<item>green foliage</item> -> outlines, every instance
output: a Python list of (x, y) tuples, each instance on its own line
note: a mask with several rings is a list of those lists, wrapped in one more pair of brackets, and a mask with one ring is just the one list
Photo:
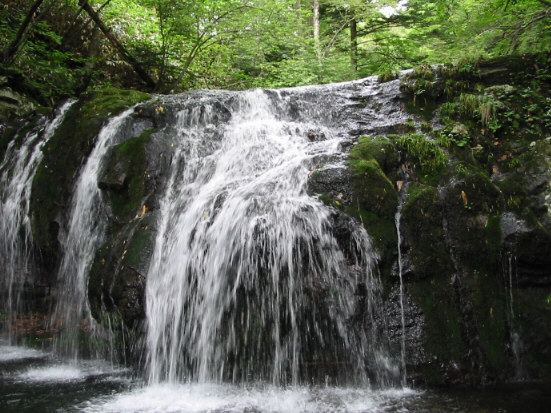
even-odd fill
[(398, 74), (396, 71), (390, 70), (385, 70), (385, 71), (378, 75), (378, 82), (381, 83), (389, 82), (398, 78)]
[(413, 133), (409, 134), (396, 137), (396, 144), (399, 149), (406, 151), (408, 155), (413, 157), (418, 161), (421, 168), (424, 173), (431, 173), (435, 172), (447, 164), (448, 157), (438, 145), (436, 141), (427, 139), (424, 135)]
[(479, 107), (479, 100), (477, 96), (472, 94), (466, 93), (461, 93), (458, 100), (460, 113), (465, 116), (469, 117), (473, 117), (477, 114)]
[(444, 102), (440, 107), (440, 121), (444, 124), (448, 124), (452, 122), (456, 115), (456, 104), (452, 102)]
[[(219, 88), (276, 87), (342, 81), (379, 73), (379, 82), (394, 79), (399, 69), (414, 67), (413, 72), (403, 78), (403, 89), (416, 102), (445, 93), (454, 97), (458, 92), (471, 93), (464, 84), (480, 76), (479, 61), (483, 58), (512, 53), (531, 53), (549, 50), (551, 8), (547, 2), (532, 0), (474, 2), (470, 0), (448, 2), (441, 0), (411, 0), (399, 8), (396, 0), (352, 1), (320, 0), (319, 36), (315, 39), (311, 2), (291, 0), (113, 0), (106, 2), (90, 0), (90, 5), (97, 11), (105, 25), (157, 84), (158, 92), (173, 92), (194, 88)], [(75, 1), (45, 1), (34, 16), (13, 62), (0, 68), (0, 72), (12, 72), (10, 83), (42, 103), (50, 105), (61, 97), (81, 94), (88, 86), (112, 84), (119, 87), (141, 88), (141, 81), (119, 52), (93, 24)], [(8, 47), (15, 38), (34, 0), (7, 2), (0, 10), (0, 43)], [(548, 82), (551, 76), (547, 70), (548, 64), (540, 64), (536, 81)], [(439, 67), (438, 74), (449, 78), (445, 85), (440, 85), (430, 64), (451, 63)], [(482, 123), (492, 128), (491, 112), (494, 108), (486, 104)], [(393, 14), (382, 14), (385, 6), (395, 7)]]
[(489, 124), (495, 120), (498, 108), (498, 103), (491, 98), (485, 97), (481, 100), (479, 109), (481, 121), (482, 125), (487, 127)]

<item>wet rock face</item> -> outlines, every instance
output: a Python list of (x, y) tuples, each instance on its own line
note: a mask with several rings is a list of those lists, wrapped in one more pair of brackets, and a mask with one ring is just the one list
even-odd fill
[[(436, 76), (433, 69), (424, 66), (403, 81), (404, 105), (412, 110), (417, 130), (421, 129), (432, 145), (421, 145), (415, 140), (403, 135), (411, 132), (411, 123), (404, 130), (386, 125), (382, 135), (374, 135), (381, 130), (363, 129), (367, 136), (359, 138), (350, 148), (348, 170), (323, 170), (312, 174), (310, 188), (328, 205), (357, 219), (367, 228), (380, 257), (379, 266), (385, 289), (390, 342), (395, 351), (400, 348), (401, 328), (398, 287), (397, 243), (394, 213), (401, 204), (401, 243), (407, 368), (410, 379), (434, 385), (466, 384), (475, 385), (529, 377), (551, 377), (550, 332), (542, 323), (551, 323), (550, 277), (551, 271), (550, 177), (551, 153), (544, 126), (532, 124), (509, 128), (497, 109), (495, 122), (505, 124), (491, 133), (478, 117), (481, 113), (465, 114), (459, 102), (444, 97), (443, 84), (453, 96), (453, 87), (458, 87), (457, 96), (483, 106), (490, 95), (499, 96), (501, 110), (508, 105), (522, 111), (524, 107), (517, 89), (529, 90), (530, 86), (493, 86), (494, 80), (481, 65), (480, 76), (443, 68)], [(489, 63), (488, 67), (501, 66), (500, 78), (530, 80), (530, 74), (514, 72), (521, 69), (516, 59), (509, 63), (502, 61)], [(484, 98), (473, 98), (468, 85), (476, 79), (485, 79), (488, 88)], [(437, 151), (445, 151), (445, 164), (431, 170)], [(531, 102), (544, 99), (534, 90)], [(445, 116), (457, 117), (460, 122), (449, 122)], [(548, 94), (550, 86), (541, 84), (540, 89)], [(514, 160), (522, 152), (522, 164)], [(427, 120), (441, 130), (433, 130)], [(422, 85), (423, 94), (416, 93)]]
[(407, 261), (410, 265), (406, 266), (405, 276), (413, 278), (431, 278), (451, 273), (453, 269), (453, 264), (449, 255), (449, 248), (446, 241), (446, 235), (443, 227), (444, 213), (442, 202), (437, 188), (412, 181), (405, 189), (408, 195), (402, 210), (403, 243), (402, 248)]
[[(58, 239), (61, 230), (65, 225), (75, 183), (78, 177), (78, 172), (93, 148), (99, 131), (111, 115), (122, 111), (136, 102), (149, 98), (148, 95), (132, 91), (123, 91), (115, 89), (110, 89), (88, 93), (83, 96), (80, 101), (71, 107), (64, 121), (43, 149), (44, 157), (33, 179), (30, 207), (33, 236), (37, 252), (36, 256), (41, 257), (40, 269), (48, 283), (54, 283), (53, 278), (60, 259), (60, 247)], [(129, 137), (141, 133), (143, 125), (139, 123), (132, 128), (123, 132), (124, 136)]]
[(154, 128), (143, 132), (140, 136), (129, 139), (111, 149), (106, 165), (98, 183), (104, 194), (109, 208), (109, 226), (105, 244), (97, 252), (90, 275), (89, 288), (90, 303), (94, 317), (100, 321), (103, 317), (102, 312), (119, 314), (125, 326), (129, 328), (136, 328), (145, 316), (145, 282), (150, 258), (153, 253), (157, 221), (158, 198), (169, 166), (170, 148), (167, 140), (155, 133)]
[[(386, 326), (392, 352), (397, 356), (405, 333), (407, 370), (410, 379), (432, 385), (468, 384), (476, 385), (518, 378), (551, 378), (551, 253), (551, 188), (550, 182), (551, 144), (540, 128), (520, 123), (516, 129), (498, 117), (491, 128), (480, 119), (480, 111), (468, 114), (461, 106), (461, 94), (475, 95), (480, 78), (491, 83), (493, 78), (432, 69), (426, 67), (407, 79), (401, 96), (395, 92), (399, 79), (380, 85), (376, 94), (343, 91), (330, 115), (343, 124), (342, 152), (349, 155), (344, 164), (321, 158), (310, 172), (307, 191), (333, 209), (330, 219), (334, 236), (342, 250), (352, 258), (355, 252), (348, 250), (355, 225), (364, 225), (379, 258), (378, 269), (382, 280), (387, 320), (377, 320)], [(159, 204), (168, 178), (177, 124), (191, 121), (180, 114), (183, 106), (209, 92), (195, 92), (186, 97), (155, 99), (137, 106), (128, 127), (117, 138), (118, 144), (111, 148), (99, 180), (108, 221), (107, 232), (93, 262), (88, 285), (88, 295), (93, 316), (101, 322), (113, 323), (137, 334), (122, 350), (136, 359), (130, 348), (143, 334), (146, 277), (159, 224)], [(44, 273), (52, 277), (59, 262), (58, 240), (71, 199), (71, 189), (84, 159), (90, 152), (99, 129), (110, 114), (141, 98), (113, 94), (90, 96), (74, 106), (54, 139), (45, 148), (45, 157), (34, 180), (31, 207), (34, 237)], [(217, 140), (216, 129), (231, 118), (230, 106), (237, 103), (231, 93), (221, 92), (212, 114), (212, 139)], [(289, 102), (286, 116), (299, 120), (307, 109), (288, 91), (267, 91), (274, 100), (284, 98)], [(502, 99), (495, 112), (519, 99), (514, 83), (509, 86), (491, 89), (479, 103), (491, 95)], [(358, 302), (357, 320), (361, 320), (361, 302), (367, 293), (365, 285), (358, 284), (354, 302)], [(311, 129), (304, 136), (311, 141), (324, 141), (323, 130)], [(401, 262), (398, 266), (398, 238), (395, 216), (400, 209)], [(322, 285), (317, 292), (321, 303), (330, 285)], [(422, 145), (412, 137), (423, 136), (431, 145)], [(314, 89), (308, 99), (319, 100), (319, 92)], [(431, 169), (437, 156), (441, 156), (438, 168)], [(402, 329), (401, 302), (404, 306), (404, 333)], [(410, 115), (405, 114), (404, 107), (417, 110)], [(400, 277), (403, 282), (404, 297), (400, 297)], [(421, 85), (428, 93), (418, 93)], [(208, 110), (198, 105), (199, 112)]]

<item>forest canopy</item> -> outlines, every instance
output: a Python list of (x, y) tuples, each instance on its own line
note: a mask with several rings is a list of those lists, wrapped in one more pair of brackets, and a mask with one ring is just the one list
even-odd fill
[(29, 95), (42, 104), (52, 105), (60, 98), (78, 95), (88, 88), (109, 85), (167, 93), (199, 88), (242, 89), (252, 87), (278, 87), (351, 80), (375, 74), (390, 73), (424, 63), (432, 64), (512, 54), (547, 52), (551, 44), (551, 0), (412, 0), (406, 1), (370, 0), (2, 0), (0, 7), (0, 87), (7, 84), (14, 90)]

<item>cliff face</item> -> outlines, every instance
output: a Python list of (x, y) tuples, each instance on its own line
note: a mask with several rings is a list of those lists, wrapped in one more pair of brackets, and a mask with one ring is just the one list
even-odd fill
[[(295, 99), (293, 92), (280, 92), (288, 105), (284, 116), (297, 120), (305, 99), (314, 107), (325, 93), (335, 100), (330, 117), (347, 132), (339, 151), (348, 158), (339, 168), (327, 167), (331, 160), (321, 160), (309, 175), (308, 192), (330, 206), (335, 237), (341, 246), (348, 245), (355, 224), (365, 226), (378, 256), (378, 270), (382, 281), (386, 331), (390, 344), (390, 353), (399, 360), (404, 330), (407, 379), (432, 385), (465, 384), (476, 385), (527, 378), (551, 378), (551, 171), (551, 89), (548, 56), (530, 56), (433, 68), (420, 67), (395, 80), (375, 86), (368, 96), (351, 85), (344, 92), (310, 91)], [(117, 332), (119, 351), (136, 360), (141, 357), (145, 312), (145, 286), (159, 224), (159, 205), (166, 186), (174, 151), (172, 139), (183, 102), (175, 98), (163, 97), (138, 104), (109, 149), (98, 179), (104, 204), (100, 211), (107, 225), (88, 272), (87, 293), (92, 317)], [(61, 244), (76, 177), (106, 119), (129, 105), (148, 98), (144, 95), (110, 90), (87, 95), (71, 108), (59, 129), (43, 148), (44, 156), (33, 180), (30, 208), (36, 273), (33, 294), (56, 299), (56, 270), (61, 263)], [(211, 120), (213, 132), (231, 117), (232, 95), (221, 93)], [(322, 309), (327, 296), (313, 287), (312, 295)], [(365, 287), (360, 284), (351, 299), (361, 306)], [(321, 129), (304, 134), (311, 141), (326, 139)], [(5, 130), (2, 141), (12, 136)]]
[[(550, 322), (551, 228), (550, 224), (551, 98), (548, 68), (549, 56), (527, 56), (433, 68), (420, 66), (400, 79), (404, 103), (411, 114), (411, 132), (399, 135), (368, 136), (360, 139), (352, 149), (349, 164), (355, 194), (343, 209), (362, 220), (380, 250), (382, 275), (386, 284), (391, 314), (396, 314), (398, 272), (394, 212), (399, 211), (406, 333), (406, 360), (410, 377), (433, 384), (467, 383), (474, 384), (549, 376), (551, 357), (549, 329), (544, 326)], [(399, 346), (398, 334), (393, 344)], [(391, 323), (400, 324), (396, 316)]]

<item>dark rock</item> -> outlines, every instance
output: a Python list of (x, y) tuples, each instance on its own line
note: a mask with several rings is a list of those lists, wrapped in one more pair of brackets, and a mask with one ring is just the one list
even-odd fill
[(407, 272), (409, 276), (417, 278), (433, 277), (451, 273), (453, 266), (446, 243), (445, 235), (443, 227), (443, 209), (437, 188), (417, 183), (411, 183), (406, 188), (408, 197), (402, 211), (401, 227), (403, 228), (403, 255), (408, 258), (411, 263), (411, 272)]

